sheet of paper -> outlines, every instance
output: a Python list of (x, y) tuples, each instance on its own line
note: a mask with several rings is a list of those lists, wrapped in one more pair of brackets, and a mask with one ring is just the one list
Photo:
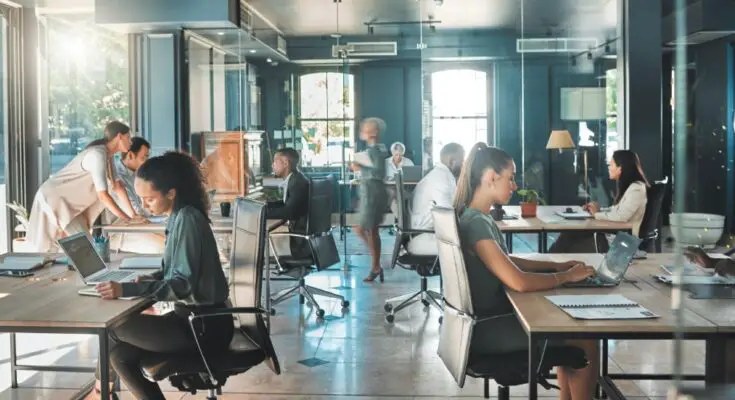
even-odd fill
[[(714, 274), (714, 270), (707, 270), (699, 267), (695, 264), (687, 262), (685, 262), (683, 268), (683, 275), (688, 276), (710, 276)], [(661, 266), (661, 269), (667, 274), (672, 276), (675, 272), (675, 266), (670, 264), (666, 264)]]
[(373, 165), (371, 160), (367, 152), (359, 152), (354, 154), (354, 158), (353, 161), (358, 164), (363, 166), (372, 167)]
[(162, 257), (131, 257), (123, 259), (119, 268), (124, 269), (151, 269), (153, 270), (160, 269), (162, 264)]
[(638, 304), (621, 295), (557, 295), (553, 296), (546, 296), (546, 298), (554, 304), (562, 308), (578, 308), (604, 306), (637, 306)]
[(643, 319), (658, 318), (659, 316), (642, 307), (638, 306), (639, 307), (631, 307), (589, 308), (574, 308), (564, 309), (569, 315), (576, 319), (595, 320), (609, 320), (632, 319)]
[(592, 218), (592, 215), (585, 211), (578, 211), (576, 212), (557, 212), (556, 214), (564, 218), (575, 219), (581, 219)]

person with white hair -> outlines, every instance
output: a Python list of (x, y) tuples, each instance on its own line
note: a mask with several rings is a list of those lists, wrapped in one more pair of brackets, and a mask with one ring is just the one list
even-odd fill
[(406, 150), (405, 145), (400, 142), (395, 142), (390, 146), (391, 156), (385, 160), (386, 168), (386, 180), (390, 182), (394, 181), (395, 174), (405, 166), (415, 166), (411, 159), (404, 157)]

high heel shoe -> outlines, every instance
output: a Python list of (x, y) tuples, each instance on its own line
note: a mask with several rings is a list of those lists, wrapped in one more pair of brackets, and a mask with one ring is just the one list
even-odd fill
[(379, 272), (375, 272), (371, 270), (369, 274), (366, 278), (363, 279), (364, 282), (374, 282), (376, 278), (380, 277), (379, 278), (381, 283), (385, 282), (384, 281), (384, 272), (382, 268), (381, 268)]

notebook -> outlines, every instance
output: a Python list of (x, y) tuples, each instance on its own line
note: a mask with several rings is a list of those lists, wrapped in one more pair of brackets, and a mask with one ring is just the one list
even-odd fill
[(557, 212), (555, 213), (565, 219), (572, 220), (582, 220), (592, 218), (591, 214), (585, 211), (580, 211), (576, 212)]
[(575, 319), (594, 320), (646, 319), (659, 318), (659, 316), (651, 312), (637, 303), (621, 295), (558, 295), (554, 296), (545, 296), (548, 300), (560, 308)]
[(40, 268), (50, 260), (43, 257), (33, 256), (10, 256), (4, 258), (0, 264), (0, 271), (28, 271)]

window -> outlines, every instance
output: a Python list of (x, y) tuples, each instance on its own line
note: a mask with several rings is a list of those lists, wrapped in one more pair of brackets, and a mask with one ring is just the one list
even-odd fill
[(127, 35), (114, 33), (95, 25), (93, 14), (75, 15), (60, 15), (47, 15), (48, 71), (48, 120), (50, 163), (50, 170), (52, 174), (58, 171), (93, 140), (102, 137), (105, 125), (112, 120), (119, 120), (129, 124), (128, 58)]
[(302, 144), (302, 164), (306, 166), (319, 166), (342, 165), (345, 159), (351, 159), (354, 149), (354, 128), (355, 124), (354, 99), (354, 75), (335, 72), (321, 72), (303, 75), (299, 78), (300, 88), (300, 125), (303, 133)]
[(487, 77), (486, 72), (465, 69), (434, 72), (431, 76), (432, 120), (433, 150), (432, 158), (436, 164), (440, 159), (439, 154), (443, 146), (451, 142), (460, 143), (467, 154), (476, 142), (487, 142), (487, 106), (488, 102)]
[(615, 151), (623, 147), (617, 132), (617, 69), (611, 69), (606, 71), (605, 77), (606, 79), (606, 123), (607, 127), (606, 132), (606, 160), (610, 159)]

